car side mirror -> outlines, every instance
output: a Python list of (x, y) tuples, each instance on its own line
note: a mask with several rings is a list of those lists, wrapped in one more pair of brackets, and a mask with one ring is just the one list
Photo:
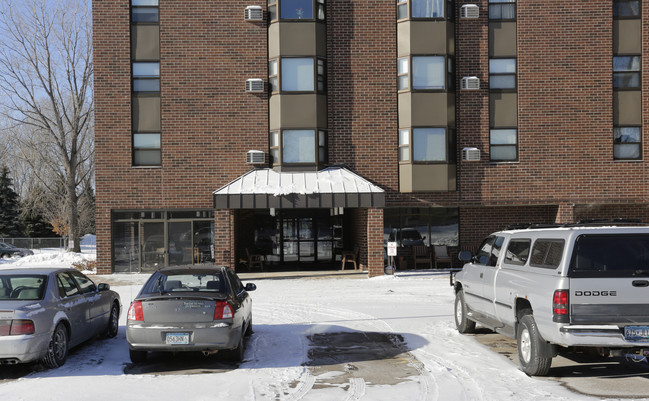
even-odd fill
[(247, 283), (245, 286), (245, 290), (248, 291), (253, 291), (257, 288), (255, 284), (251, 283)]
[(471, 252), (466, 250), (464, 251), (460, 251), (458, 255), (459, 260), (464, 261), (462, 262), (468, 263), (472, 261), (473, 260), (473, 256)]
[(98, 285), (98, 291), (103, 292), (101, 291), (106, 291), (110, 290), (110, 285), (106, 283), (101, 283), (99, 284)]

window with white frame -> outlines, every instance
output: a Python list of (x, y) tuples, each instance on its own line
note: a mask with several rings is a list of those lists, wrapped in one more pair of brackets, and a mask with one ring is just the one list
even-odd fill
[(278, 83), (278, 60), (276, 59), (273, 59), (269, 60), (269, 81), (268, 79), (269, 86), (269, 90), (272, 92), (276, 92), (279, 90)]
[(402, 57), (397, 60), (398, 68), (397, 67), (398, 75), (398, 90), (405, 90), (409, 89), (409, 57)]
[(517, 128), (510, 128), (506, 129), (490, 129), (490, 160), (495, 161), (516, 161), (518, 157), (517, 152)]
[(642, 134), (640, 126), (628, 126), (624, 127), (614, 127), (614, 159), (619, 160), (637, 160), (641, 158)]
[(399, 129), (399, 149), (398, 158), (399, 162), (410, 162), (410, 129)]

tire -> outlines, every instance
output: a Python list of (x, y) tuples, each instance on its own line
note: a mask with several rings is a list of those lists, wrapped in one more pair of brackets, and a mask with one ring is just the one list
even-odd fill
[(244, 339), (244, 333), (242, 333), (236, 348), (228, 351), (226, 357), (229, 361), (235, 362), (239, 362), (243, 361), (244, 357), (245, 346)]
[(3, 254), (1, 256), (2, 259), (7, 260), (11, 259), (11, 255), (7, 253)]
[(244, 336), (248, 337), (252, 335), (253, 333), (252, 321), (252, 317), (251, 317), (245, 332)]
[(113, 338), (117, 335), (119, 327), (119, 309), (117, 305), (113, 304), (111, 308), (109, 319), (105, 335), (108, 338)]
[(148, 352), (143, 350), (135, 350), (129, 349), (129, 356), (132, 362), (135, 363), (141, 363), (146, 361)]
[(458, 331), (463, 334), (470, 333), (474, 333), (476, 326), (476, 322), (469, 319), (468, 316), (468, 312), (464, 296), (463, 290), (456, 291), (455, 306), (455, 323)]
[(46, 355), (41, 359), (41, 364), (47, 368), (52, 369), (62, 366), (66, 360), (68, 352), (68, 334), (67, 329), (63, 323), (59, 323), (54, 330), (52, 337), (48, 345), (48, 349)]
[(522, 371), (531, 376), (543, 376), (547, 375), (550, 369), (552, 358), (550, 357), (541, 356), (540, 353), (544, 341), (541, 337), (534, 319), (531, 314), (526, 314), (521, 318), (517, 332), (517, 349)]

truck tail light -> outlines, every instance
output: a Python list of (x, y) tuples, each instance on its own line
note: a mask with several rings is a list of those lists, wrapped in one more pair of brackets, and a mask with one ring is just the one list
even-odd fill
[(224, 301), (217, 301), (215, 307), (214, 316), (214, 320), (229, 319), (233, 318), (233, 310), (231, 306), (228, 302)]
[(558, 322), (569, 322), (569, 316), (568, 311), (569, 301), (568, 290), (555, 290), (553, 298), (553, 308), (552, 306), (553, 314), (553, 321)]
[(134, 301), (130, 306), (127, 316), (127, 320), (138, 321), (144, 321), (143, 314), (142, 302), (140, 301)]

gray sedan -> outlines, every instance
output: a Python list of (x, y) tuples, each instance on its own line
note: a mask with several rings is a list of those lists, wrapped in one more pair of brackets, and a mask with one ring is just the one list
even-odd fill
[(148, 351), (201, 351), (206, 355), (225, 350), (231, 360), (242, 361), (244, 353), (244, 335), (252, 334), (252, 302), (248, 292), (256, 289), (255, 284), (249, 283), (244, 287), (237, 275), (226, 266), (177, 266), (164, 268), (153, 273), (132, 303), (128, 312), (126, 333), (129, 346), (131, 360), (136, 363), (146, 360)]
[(108, 284), (95, 285), (90, 279), (75, 269), (63, 268), (23, 268), (0, 270), (0, 364), (12, 364), (33, 362), (37, 361), (49, 368), (55, 368), (64, 364), (69, 349), (99, 334), (113, 337), (117, 334), (119, 316), (121, 308), (119, 295), (110, 289)]

